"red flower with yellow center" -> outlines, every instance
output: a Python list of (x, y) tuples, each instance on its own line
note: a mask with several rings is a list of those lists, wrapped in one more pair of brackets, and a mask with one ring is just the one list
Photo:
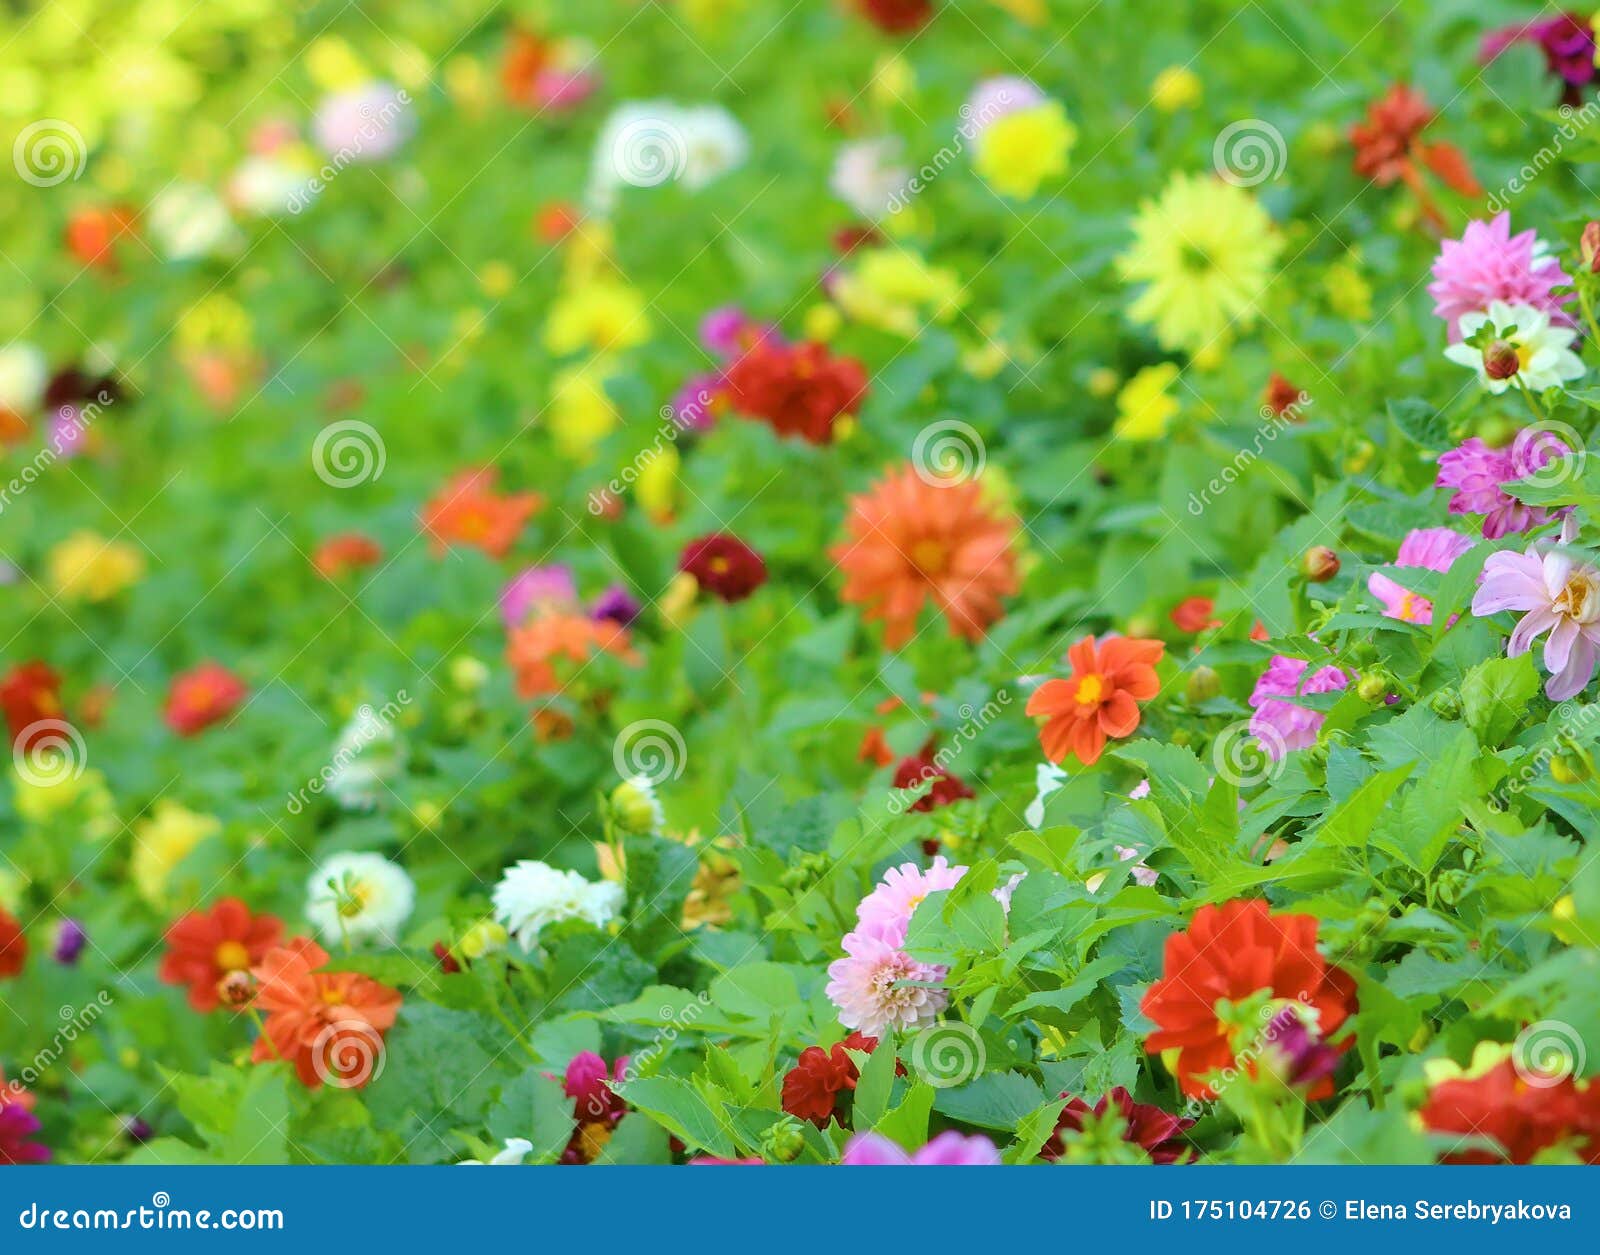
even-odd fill
[(1539, 1153), (1560, 1145), (1568, 1146), (1585, 1164), (1600, 1165), (1600, 1085), (1594, 1081), (1576, 1082), (1570, 1075), (1553, 1084), (1530, 1085), (1517, 1071), (1514, 1061), (1507, 1058), (1480, 1076), (1445, 1080), (1434, 1087), (1419, 1114), (1424, 1126), (1433, 1131), (1494, 1140), (1504, 1151), (1504, 1157), (1480, 1148), (1444, 1153), (1443, 1162), (1460, 1164), (1531, 1163)]
[[(1151, 985), (1141, 1004), (1142, 1013), (1159, 1027), (1146, 1040), (1146, 1049), (1163, 1055), (1187, 1096), (1208, 1099), (1217, 1097), (1207, 1080), (1234, 1065), (1247, 1050), (1251, 1061), (1266, 1049), (1265, 1032), (1275, 1012), (1293, 1004), (1324, 1042), (1330, 1039), (1356, 1009), (1355, 985), (1346, 972), (1327, 964), (1317, 949), (1317, 918), (1307, 915), (1273, 915), (1263, 900), (1235, 900), (1199, 908), (1186, 931), (1167, 938), (1162, 977)], [(1322, 1077), (1305, 1095), (1313, 1101), (1333, 1093), (1332, 1077)]]
[(180, 736), (193, 736), (232, 715), (246, 699), (249, 689), (233, 672), (219, 663), (207, 661), (173, 678), (163, 717), (169, 727)]
[(244, 974), (280, 941), (282, 922), (271, 914), (253, 915), (243, 902), (233, 897), (219, 900), (208, 912), (196, 910), (184, 915), (168, 928), (166, 939), (168, 947), (157, 972), (162, 983), (188, 986), (188, 1002), (197, 1012), (208, 1013), (225, 1004), (236, 1005), (237, 994), (223, 987), (227, 984), (236, 987), (241, 983), (231, 978)]
[(727, 369), (725, 380), (727, 400), (742, 415), (765, 420), (782, 436), (797, 435), (814, 444), (828, 443), (839, 417), (856, 414), (867, 389), (867, 375), (860, 363), (849, 357), (831, 357), (826, 348), (818, 343), (785, 344), (772, 337), (763, 337), (746, 349)]
[(1138, 728), (1141, 717), (1139, 703), (1154, 698), (1160, 689), (1155, 669), (1166, 648), (1161, 641), (1114, 637), (1097, 644), (1092, 634), (1075, 643), (1067, 653), (1073, 672), (1071, 678), (1047, 680), (1030, 697), (1025, 713), (1047, 718), (1040, 730), (1041, 749), (1051, 762), (1058, 763), (1073, 755), (1086, 765), (1096, 763), (1108, 738), (1126, 738)]
[[(0, 701), (12, 739), (14, 753), (27, 753), (35, 743), (64, 729), (63, 710), (60, 700), (61, 676), (45, 662), (34, 660), (12, 667), (0, 681)], [(51, 727), (53, 721), (63, 727)]]
[(693, 576), (697, 584), (722, 600), (731, 603), (744, 599), (767, 581), (767, 568), (760, 554), (736, 537), (726, 533), (714, 533), (690, 541), (685, 547), (680, 558), (679, 569)]

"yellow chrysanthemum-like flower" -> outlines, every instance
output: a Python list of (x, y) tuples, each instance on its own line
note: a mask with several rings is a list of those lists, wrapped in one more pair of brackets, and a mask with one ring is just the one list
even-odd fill
[(838, 279), (833, 295), (846, 315), (856, 321), (908, 337), (914, 336), (926, 321), (946, 322), (958, 311), (961, 298), (960, 284), (952, 270), (931, 267), (916, 254), (897, 248), (881, 248), (864, 251), (855, 265)]
[(558, 298), (550, 310), (544, 333), (545, 346), (553, 353), (561, 355), (582, 351), (597, 352), (626, 349), (649, 339), (650, 325), (644, 300), (631, 286), (617, 280), (600, 280), (569, 289)]
[(1045, 180), (1058, 178), (1066, 172), (1069, 154), (1077, 139), (1077, 131), (1058, 102), (1047, 102), (1006, 114), (989, 125), (980, 136), (974, 168), (997, 193), (1017, 199), (1027, 199), (1034, 195)]
[(153, 906), (163, 906), (170, 877), (176, 868), (204, 841), (217, 835), (222, 827), (215, 817), (194, 812), (171, 800), (158, 803), (153, 813), (134, 827), (134, 850), (130, 862), (130, 875), (141, 896)]
[(1141, 368), (1119, 391), (1117, 397), (1118, 414), (1114, 427), (1115, 436), (1128, 441), (1148, 441), (1163, 438), (1180, 407), (1168, 390), (1178, 377), (1178, 367), (1169, 361)]
[(1134, 321), (1151, 325), (1163, 347), (1195, 353), (1215, 343), (1226, 342), (1234, 329), (1247, 329), (1257, 317), (1281, 244), (1271, 219), (1248, 191), (1215, 178), (1177, 173), (1157, 200), (1143, 203), (1133, 224), (1134, 244), (1118, 258), (1119, 271), (1126, 280), (1147, 285), (1129, 310)]
[(13, 802), (16, 811), (24, 820), (39, 823), (72, 810), (82, 818), (89, 835), (104, 835), (111, 827), (113, 800), (102, 773), (91, 769), (75, 773), (66, 771), (41, 775), (15, 774)]
[(1202, 83), (1198, 76), (1185, 66), (1171, 66), (1161, 71), (1151, 85), (1151, 102), (1159, 110), (1169, 113), (1191, 108), (1198, 104), (1202, 95)]
[(1372, 288), (1353, 261), (1337, 262), (1329, 267), (1322, 278), (1330, 306), (1336, 314), (1350, 321), (1363, 322), (1370, 320), (1372, 312)]
[(600, 370), (585, 366), (563, 371), (554, 380), (547, 422), (559, 450), (567, 457), (583, 463), (593, 458), (596, 446), (614, 431), (620, 418), (604, 386), (604, 377)]
[(67, 599), (94, 602), (108, 600), (139, 579), (145, 571), (145, 560), (140, 550), (132, 544), (104, 538), (90, 531), (80, 531), (59, 542), (50, 550), (47, 560), (51, 582), (58, 596)]

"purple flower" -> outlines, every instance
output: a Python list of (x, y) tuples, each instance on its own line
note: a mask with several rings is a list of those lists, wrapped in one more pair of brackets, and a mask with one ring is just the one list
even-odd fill
[(1435, 486), (1454, 489), (1449, 505), (1451, 514), (1483, 514), (1482, 534), (1490, 539), (1528, 530), (1548, 522), (1554, 515), (1548, 509), (1524, 504), (1506, 493), (1501, 485), (1536, 474), (1551, 461), (1571, 454), (1567, 445), (1552, 433), (1534, 428), (1521, 430), (1509, 445), (1501, 449), (1490, 448), (1479, 437), (1471, 437), (1460, 446), (1439, 456)]
[(699, 330), (701, 341), (709, 351), (725, 360), (739, 356), (756, 342), (770, 337), (777, 338), (777, 328), (770, 324), (759, 323), (747, 317), (738, 306), (730, 305), (714, 309), (702, 319)]
[(40, 1121), (19, 1102), (0, 1104), (0, 1165), (44, 1163), (51, 1158), (51, 1151), (43, 1144), (26, 1140), (40, 1129)]
[(1548, 71), (1562, 80), (1564, 88), (1563, 99), (1567, 104), (1576, 104), (1579, 97), (1577, 89), (1592, 81), (1596, 72), (1596, 45), (1593, 31), (1586, 19), (1575, 13), (1563, 13), (1552, 17), (1504, 27), (1485, 35), (1480, 47), (1479, 62), (1487, 64), (1516, 42), (1529, 42), (1538, 45), (1544, 54)]
[(590, 617), (597, 620), (608, 619), (624, 627), (631, 625), (641, 612), (642, 607), (626, 586), (620, 583), (614, 583), (602, 592), (590, 606)]
[(138, 1143), (143, 1143), (149, 1140), (154, 1134), (154, 1129), (148, 1122), (138, 1115), (123, 1115), (120, 1119), (122, 1130), (125, 1136), (131, 1141)]
[(1272, 760), (1280, 760), (1286, 752), (1315, 745), (1325, 714), (1281, 699), (1288, 697), (1334, 691), (1347, 687), (1350, 678), (1340, 669), (1330, 665), (1305, 678), (1309, 662), (1274, 654), (1264, 674), (1259, 678), (1249, 699), (1253, 712), (1249, 730)]
[(1514, 236), (1510, 235), (1508, 212), (1503, 212), (1489, 222), (1475, 221), (1468, 224), (1460, 240), (1444, 240), (1432, 267), (1434, 282), (1426, 289), (1436, 302), (1434, 312), (1449, 322), (1449, 338), (1453, 343), (1461, 338), (1459, 321), (1463, 314), (1485, 311), (1492, 301), (1502, 301), (1509, 305), (1526, 304), (1549, 314), (1554, 324), (1569, 327), (1575, 325), (1563, 308), (1572, 296), (1555, 296), (1553, 289), (1573, 282), (1532, 229)]
[(1284, 1082), (1296, 1088), (1308, 1088), (1332, 1074), (1339, 1062), (1339, 1051), (1325, 1043), (1306, 1023), (1295, 1006), (1285, 1006), (1269, 1022), (1264, 1033), (1269, 1064)]
[[(1489, 556), (1471, 606), (1473, 615), (1484, 617), (1506, 610), (1525, 612), (1508, 641), (1507, 654), (1513, 658), (1529, 651), (1535, 639), (1548, 633), (1543, 652), (1544, 668), (1550, 673), (1544, 692), (1553, 701), (1563, 701), (1580, 693), (1588, 685), (1600, 656), (1600, 569), (1537, 540), (1522, 554), (1504, 550)], [(1577, 524), (1570, 514), (1563, 524), (1558, 545), (1570, 546), (1577, 536)]]
[(670, 404), (674, 423), (680, 430), (703, 431), (713, 426), (718, 415), (724, 380), (722, 372), (708, 372), (688, 378), (675, 394)]
[(57, 927), (53, 956), (57, 962), (70, 967), (76, 963), (87, 941), (87, 934), (80, 922), (72, 918), (62, 918)]
[(501, 615), (508, 628), (519, 626), (536, 610), (552, 608), (566, 610), (577, 602), (577, 592), (571, 569), (562, 563), (527, 568), (512, 578), (504, 587), (499, 599)]
[(847, 1166), (993, 1166), (1001, 1163), (998, 1150), (988, 1138), (981, 1135), (966, 1136), (952, 1130), (941, 1133), (911, 1155), (886, 1137), (872, 1132), (856, 1134), (846, 1146), (841, 1162)]
[[(1470, 538), (1449, 528), (1412, 529), (1400, 545), (1395, 565), (1447, 572), (1458, 557), (1474, 545)], [(1382, 603), (1385, 616), (1413, 623), (1431, 626), (1433, 613), (1432, 601), (1406, 589), (1394, 580), (1380, 573), (1372, 573), (1368, 579), (1368, 590)]]

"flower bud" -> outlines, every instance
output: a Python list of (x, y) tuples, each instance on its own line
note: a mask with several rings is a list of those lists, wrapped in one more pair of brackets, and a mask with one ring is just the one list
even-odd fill
[(1580, 238), (1580, 253), (1585, 266), (1592, 273), (1600, 273), (1600, 222), (1590, 221), (1585, 225)]
[(609, 800), (610, 815), (614, 824), (624, 832), (639, 835), (655, 833), (662, 825), (663, 815), (651, 782), (646, 777), (634, 777), (624, 781), (613, 790)]
[(1388, 694), (1390, 686), (1389, 677), (1381, 672), (1372, 672), (1363, 676), (1357, 684), (1357, 693), (1364, 701), (1375, 704), (1382, 701)]
[(462, 935), (458, 944), (459, 953), (468, 960), (477, 959), (504, 949), (508, 939), (508, 933), (505, 927), (492, 920), (483, 920), (467, 929)]
[(1501, 381), (1513, 378), (1521, 368), (1521, 360), (1516, 345), (1507, 340), (1497, 338), (1489, 343), (1483, 350), (1483, 362), (1486, 375), (1492, 380)]
[(1190, 672), (1185, 689), (1187, 699), (1192, 703), (1199, 704), (1217, 697), (1221, 690), (1220, 678), (1215, 670), (1208, 666), (1201, 665), (1196, 667)]
[(1340, 558), (1332, 549), (1325, 546), (1314, 546), (1307, 550), (1302, 561), (1302, 570), (1308, 580), (1318, 583), (1326, 582), (1334, 578), (1340, 570)]
[(1434, 713), (1447, 720), (1454, 720), (1460, 718), (1462, 711), (1459, 695), (1453, 690), (1445, 689), (1435, 693), (1429, 700), (1429, 707)]
[(805, 1145), (804, 1134), (797, 1121), (785, 1119), (770, 1126), (762, 1133), (760, 1141), (762, 1150), (767, 1157), (782, 1163), (792, 1162), (803, 1152)]

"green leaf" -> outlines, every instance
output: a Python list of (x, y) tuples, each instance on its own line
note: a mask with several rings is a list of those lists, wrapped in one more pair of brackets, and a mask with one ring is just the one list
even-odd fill
[(1015, 1072), (997, 1072), (983, 1075), (962, 1086), (941, 1090), (934, 1101), (935, 1110), (951, 1119), (991, 1129), (1010, 1131), (1021, 1121), (1047, 1101), (1047, 1096), (1035, 1080)]
[(570, 1139), (575, 1126), (573, 1101), (564, 1091), (562, 1081), (536, 1065), (524, 1071), (502, 1088), (499, 1098), (489, 1112), (487, 1127), (493, 1136), (502, 1141), (511, 1138), (525, 1138), (534, 1144), (529, 1158), (538, 1163), (552, 1163), (558, 1158)]
[(1492, 658), (1474, 667), (1464, 679), (1461, 688), (1461, 697), (1465, 721), (1485, 747), (1496, 748), (1502, 744), (1526, 713), (1528, 705), (1541, 685), (1530, 653), (1513, 658)]

